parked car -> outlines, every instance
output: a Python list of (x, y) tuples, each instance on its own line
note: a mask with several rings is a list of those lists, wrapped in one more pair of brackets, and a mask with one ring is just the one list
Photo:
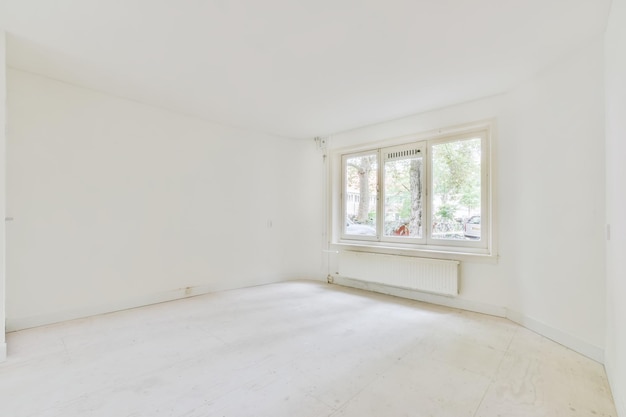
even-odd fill
[(481, 237), (481, 216), (473, 216), (468, 219), (464, 226), (464, 236), (469, 238), (480, 239)]
[(376, 229), (370, 225), (355, 223), (348, 218), (346, 228), (346, 234), (353, 235), (376, 236)]

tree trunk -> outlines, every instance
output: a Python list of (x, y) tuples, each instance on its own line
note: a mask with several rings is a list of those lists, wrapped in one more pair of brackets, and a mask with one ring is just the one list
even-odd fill
[(360, 167), (359, 165), (358, 171), (360, 194), (360, 198), (358, 212), (356, 221), (359, 223), (367, 223), (369, 219), (369, 201), (370, 197), (369, 193), (369, 177), (371, 169), (371, 157), (362, 157)]
[(411, 160), (410, 171), (410, 182), (411, 204), (411, 215), (409, 224), (410, 236), (416, 237), (421, 236), (422, 220), (422, 158)]

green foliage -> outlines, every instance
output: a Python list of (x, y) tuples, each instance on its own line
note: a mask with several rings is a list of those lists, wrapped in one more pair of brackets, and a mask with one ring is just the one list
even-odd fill
[(436, 220), (453, 220), (456, 212), (462, 210), (468, 215), (480, 207), (481, 183), (481, 140), (477, 139), (462, 140), (440, 144), (432, 146), (433, 156), (433, 186), (434, 196), (433, 200)]
[(438, 208), (435, 214), (436, 219), (440, 220), (454, 221), (454, 215), (457, 209), (457, 206), (452, 204), (443, 204), (438, 207)]

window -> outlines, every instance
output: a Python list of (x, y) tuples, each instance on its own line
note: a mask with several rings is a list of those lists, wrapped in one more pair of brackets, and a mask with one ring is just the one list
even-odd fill
[(366, 152), (368, 153), (349, 155), (344, 158), (344, 164), (345, 179), (344, 186), (346, 223), (344, 232), (348, 236), (366, 237), (371, 238), (377, 236), (377, 217), (378, 185), (377, 181), (378, 175), (378, 152)]
[(490, 127), (485, 125), (479, 129), (399, 143), (386, 143), (382, 146), (337, 153), (341, 162), (340, 169), (342, 189), (338, 189), (340, 204), (334, 203), (333, 219), (341, 224), (340, 228), (334, 227), (334, 243), (351, 244), (378, 247), (463, 253), (490, 254), (492, 242), (490, 236), (491, 198), (489, 148)]
[[(481, 210), (481, 137), (471, 137), (438, 143), (431, 146), (432, 187), (431, 210), (431, 238), (439, 240), (480, 240), (481, 236), (480, 230), (476, 233), (467, 235), (466, 226), (470, 219), (480, 218)], [(477, 230), (481, 228), (478, 222)]]
[(423, 195), (423, 150), (418, 144), (409, 144), (411, 145), (381, 149), (384, 161), (383, 180), (383, 203), (384, 217), (382, 234), (384, 239), (392, 241), (410, 241), (421, 240), (423, 236), (422, 219)]

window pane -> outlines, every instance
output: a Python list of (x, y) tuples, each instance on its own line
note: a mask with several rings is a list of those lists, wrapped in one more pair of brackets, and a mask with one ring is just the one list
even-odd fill
[(376, 221), (377, 215), (376, 211), (377, 203), (377, 154), (362, 155), (346, 158), (345, 171), (346, 179), (345, 202), (345, 234), (350, 235), (377, 236)]
[[(384, 236), (414, 238), (422, 238), (422, 198), (423, 160), (420, 152), (416, 150), (411, 150), (402, 152), (390, 153), (391, 159), (387, 156), (384, 168), (385, 187), (384, 222)], [(411, 153), (411, 157), (402, 156), (397, 159), (393, 159), (396, 154), (402, 154)]]
[(438, 144), (432, 146), (432, 215), (431, 236), (435, 239), (471, 240), (480, 240), (482, 231), (480, 222), (481, 208), (481, 138), (473, 138)]

